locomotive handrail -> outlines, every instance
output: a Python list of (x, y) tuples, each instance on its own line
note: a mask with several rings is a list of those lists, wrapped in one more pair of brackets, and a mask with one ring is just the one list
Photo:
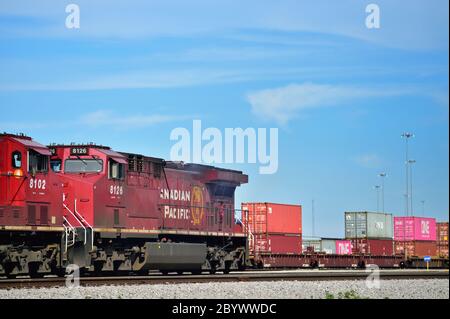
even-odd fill
[(68, 228), (64, 223), (63, 226), (65, 229), (66, 236), (65, 243), (65, 250), (67, 253), (68, 245), (68, 241), (69, 229), (72, 233), (73, 241), (71, 242), (75, 243), (76, 228), (68, 221), (66, 217), (63, 216), (64, 221), (70, 226)]
[[(78, 215), (82, 222), (84, 222), (91, 231), (91, 247), (93, 250), (94, 246), (94, 230), (92, 226), (88, 223), (82, 215), (78, 212), (77, 207), (77, 199), (75, 199), (74, 208), (75, 213)], [(86, 244), (87, 240), (86, 228), (85, 231), (85, 243), (83, 244)]]
[(87, 242), (87, 230), (85, 226), (84, 226), (82, 222), (68, 207), (65, 203), (63, 203), (63, 207), (72, 214), (77, 221), (84, 230), (85, 239), (84, 244), (88, 243)]

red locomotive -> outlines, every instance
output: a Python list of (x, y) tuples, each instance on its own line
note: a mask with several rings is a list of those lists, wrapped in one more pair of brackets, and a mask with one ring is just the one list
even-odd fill
[(219, 270), (226, 272), (245, 267), (247, 234), (235, 231), (234, 194), (237, 186), (248, 182), (248, 177), (241, 172), (202, 165), (167, 162), (161, 159), (134, 154), (116, 152), (107, 147), (95, 145), (53, 145), (46, 147), (35, 142), (30, 137), (2, 134), (0, 140), (0, 273), (11, 277), (24, 274), (39, 276), (62, 273), (69, 264), (77, 264), (84, 272), (129, 272), (146, 273), (154, 268), (165, 273), (170, 271), (198, 273), (205, 269), (213, 273)]

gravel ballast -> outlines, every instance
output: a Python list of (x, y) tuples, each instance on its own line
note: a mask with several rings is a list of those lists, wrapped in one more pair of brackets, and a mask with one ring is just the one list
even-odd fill
[(185, 284), (149, 285), (105, 286), (69, 288), (64, 287), (56, 288), (16, 289), (0, 290), (0, 299), (303, 299), (344, 298), (345, 294), (358, 297), (376, 299), (449, 299), (449, 279), (423, 279), (405, 280), (381, 280), (379, 288), (369, 288), (364, 281), (294, 281), (232, 283), (207, 283)]

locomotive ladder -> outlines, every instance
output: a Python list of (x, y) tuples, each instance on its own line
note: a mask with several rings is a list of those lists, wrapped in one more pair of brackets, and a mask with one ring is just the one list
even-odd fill
[[(67, 217), (63, 217), (64, 222), (63, 225), (65, 232), (65, 253), (67, 253), (69, 247), (73, 246), (75, 244), (76, 230), (66, 218)], [(72, 238), (70, 241), (70, 236), (72, 236)]]
[[(74, 211), (70, 210), (70, 208), (64, 203), (63, 202), (63, 207), (72, 215), (84, 231), (84, 245), (88, 244), (87, 243), (87, 236), (88, 230), (90, 233), (91, 245), (91, 249), (95, 248), (94, 247), (94, 229), (78, 211), (77, 208), (77, 201), (75, 198), (74, 205)], [(68, 240), (66, 236), (66, 241)], [(70, 225), (69, 228), (70, 230)]]
[[(248, 226), (248, 222), (245, 226), (241, 218), (236, 218), (239, 223), (244, 227), (247, 234), (248, 239), (249, 243), (249, 250), (254, 253), (254, 246), (255, 242), (254, 235), (251, 230), (249, 224)], [(248, 221), (248, 218), (247, 219)]]

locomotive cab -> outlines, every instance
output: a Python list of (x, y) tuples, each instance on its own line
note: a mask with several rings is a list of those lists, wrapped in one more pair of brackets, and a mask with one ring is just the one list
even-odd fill
[(0, 134), (0, 224), (9, 225), (25, 225), (29, 226), (42, 225), (53, 225), (60, 224), (60, 220), (58, 220), (58, 210), (61, 208), (51, 205), (58, 201), (53, 200), (54, 191), (60, 186), (55, 177), (49, 170), (49, 161), (51, 153), (45, 146), (35, 142), (29, 137), (22, 135)]

